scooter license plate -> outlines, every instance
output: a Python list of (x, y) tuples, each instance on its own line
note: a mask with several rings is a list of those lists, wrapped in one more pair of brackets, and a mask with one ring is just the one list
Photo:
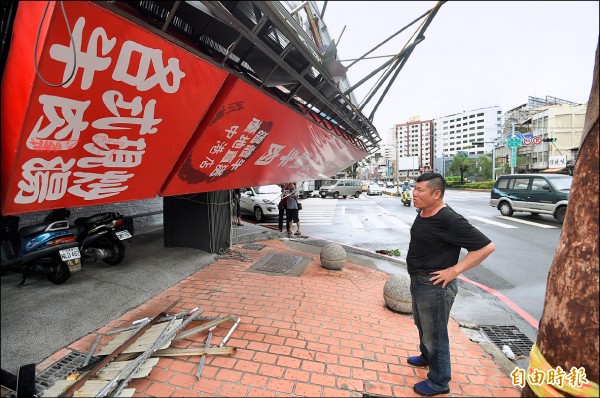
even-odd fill
[(64, 261), (81, 258), (81, 255), (78, 247), (72, 247), (74, 248), (64, 249), (59, 251), (62, 260)]
[(127, 239), (132, 238), (132, 236), (127, 230), (123, 230), (121, 231), (116, 231), (115, 233), (119, 240), (123, 240)]

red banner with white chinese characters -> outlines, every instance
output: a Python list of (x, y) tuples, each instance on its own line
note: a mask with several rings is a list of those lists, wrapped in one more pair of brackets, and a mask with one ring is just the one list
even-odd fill
[(226, 95), (219, 96), (220, 106), (208, 113), (200, 128), (202, 133), (195, 136), (196, 141), (191, 150), (185, 157), (181, 165), (160, 194), (164, 196), (210, 191), (311, 179), (325, 179), (366, 156), (366, 152), (359, 149), (333, 132), (325, 130), (304, 116), (264, 94), (254, 87), (234, 77), (231, 84), (226, 83), (223, 89)]
[(38, 40), (37, 65), (40, 77), (36, 75), (33, 50), (45, 2), (20, 2), (14, 26), (14, 36), (19, 38), (13, 41), (3, 78), (2, 93), (2, 157), (7, 159), (2, 162), (2, 214), (12, 214), (63, 207), (85, 206), (155, 197), (223, 84), (227, 73), (151, 32), (90, 2), (63, 2), (70, 26), (69, 32), (59, 3), (51, 2)]
[[(69, 21), (69, 30), (59, 2), (19, 2), (10, 50), (2, 81), (1, 160), (2, 187), (0, 204), (3, 215), (118, 202), (282, 182), (327, 178), (368, 154), (341, 137), (338, 128), (328, 132), (310, 119), (234, 76), (138, 25), (92, 2), (62, 2)], [(37, 42), (37, 57), (32, 57)]]

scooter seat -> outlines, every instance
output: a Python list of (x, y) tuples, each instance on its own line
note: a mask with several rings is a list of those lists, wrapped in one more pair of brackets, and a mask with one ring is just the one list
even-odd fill
[[(57, 224), (57, 229), (69, 229), (69, 224), (67, 220), (62, 221), (46, 222), (42, 223), (23, 227), (19, 229), (19, 235), (22, 237), (27, 237), (43, 232), (52, 224)], [(64, 228), (60, 228), (60, 223), (64, 223)]]
[(102, 222), (107, 222), (114, 218), (118, 218), (118, 214), (114, 212), (104, 212), (106, 213), (101, 213), (93, 215), (89, 217), (83, 217), (75, 219), (75, 225), (83, 227), (94, 224)]

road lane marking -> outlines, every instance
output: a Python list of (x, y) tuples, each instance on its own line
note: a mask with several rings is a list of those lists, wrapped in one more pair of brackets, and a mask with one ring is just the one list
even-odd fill
[(482, 222), (508, 229), (511, 228), (518, 228), (518, 227), (511, 225), (501, 223), (491, 220), (476, 216), (470, 216), (469, 218), (475, 219)]
[(375, 228), (380, 229), (384, 229), (389, 227), (377, 218), (377, 216), (372, 215), (365, 219), (365, 220), (367, 223), (372, 224)]
[(525, 224), (534, 226), (542, 228), (559, 228), (557, 227), (538, 223), (526, 220), (504, 216), (497, 216), (495, 217), (511, 221), (518, 222)]
[(352, 215), (347, 217), (350, 221), (350, 224), (351, 222), (353, 228), (358, 229), (364, 229), (364, 226), (360, 221), (358, 217), (359, 216)]
[(398, 217), (392, 216), (391, 219), (394, 223), (396, 227), (398, 227), (402, 229), (409, 229), (412, 227), (397, 218)]

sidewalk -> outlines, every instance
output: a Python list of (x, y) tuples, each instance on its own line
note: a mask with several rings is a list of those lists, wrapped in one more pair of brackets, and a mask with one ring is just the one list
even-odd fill
[[(385, 307), (382, 288), (390, 275), (369, 266), (369, 258), (350, 254), (343, 270), (334, 271), (321, 268), (319, 258), (320, 248), (289, 240), (272, 239), (273, 232), (245, 223), (237, 230), (239, 242), (252, 242), (263, 237), (261, 250), (240, 249), (241, 244), (234, 245), (234, 250), (242, 250), (251, 261), (242, 261), (238, 258), (220, 258), (115, 319), (107, 319), (105, 326), (75, 341), (37, 365), (38, 373), (72, 351), (88, 353), (98, 333), (103, 334), (98, 350), (114, 337), (106, 335), (109, 330), (129, 324), (134, 320), (153, 315), (181, 298), (173, 313), (200, 307), (204, 316), (221, 316), (229, 314), (241, 318), (241, 322), (226, 345), (239, 348), (233, 356), (208, 356), (200, 380), (195, 377), (199, 356), (162, 358), (147, 377), (133, 380), (129, 384), (139, 397), (220, 396), (232, 397), (253, 396), (416, 396), (411, 386), (427, 377), (427, 369), (412, 367), (406, 363), (406, 356), (418, 354), (418, 334), (411, 316), (394, 313)], [(519, 392), (489, 354), (478, 344), (469, 340), (456, 321), (451, 320), (449, 325), (453, 375), (448, 396), (520, 396)], [(275, 253), (301, 257), (306, 267), (299, 276), (248, 271), (261, 260)], [(204, 346), (205, 333), (177, 342), (176, 347), (183, 348)], [(214, 330), (212, 345), (218, 345), (232, 325), (226, 322)]]

